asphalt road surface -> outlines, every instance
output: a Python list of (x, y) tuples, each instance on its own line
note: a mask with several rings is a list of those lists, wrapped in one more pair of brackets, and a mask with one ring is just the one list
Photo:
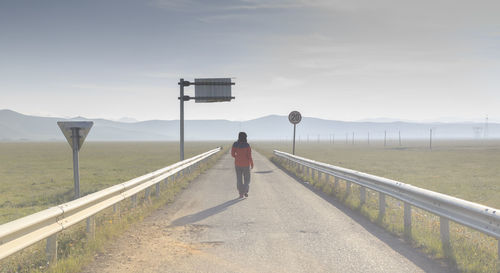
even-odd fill
[(290, 177), (261, 155), (254, 152), (255, 167), (252, 171), (249, 198), (238, 199), (233, 159), (228, 153), (212, 168), (192, 182), (174, 203), (163, 208), (129, 230), (97, 257), (83, 272), (260, 272), (453, 272), (445, 266), (426, 257), (401, 240), (391, 235), (330, 198), (314, 191)]

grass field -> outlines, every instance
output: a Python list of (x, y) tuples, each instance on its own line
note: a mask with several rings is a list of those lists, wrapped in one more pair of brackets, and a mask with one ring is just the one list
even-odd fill
[[(0, 272), (78, 272), (100, 251), (111, 241), (117, 238), (121, 233), (146, 217), (156, 209), (173, 201), (175, 196), (185, 188), (191, 180), (211, 166), (225, 152), (223, 150), (193, 172), (169, 182), (160, 184), (161, 196), (153, 195), (147, 199), (144, 193), (138, 194), (137, 203), (129, 199), (120, 202), (118, 212), (110, 207), (95, 215), (96, 231), (94, 236), (87, 232), (85, 221), (59, 233), (57, 237), (57, 250), (58, 262), (54, 265), (48, 264), (45, 250), (45, 239), (5, 259), (0, 262)], [(6, 205), (1, 207), (2, 217), (5, 222), (62, 202), (69, 201), (73, 195), (71, 151), (66, 143), (0, 143), (1, 166), (0, 171), (1, 183), (0, 200)], [(142, 143), (87, 143), (85, 154), (82, 149), (81, 174), (91, 179), (82, 179), (82, 193), (87, 194), (130, 179), (166, 166), (178, 161), (178, 143)], [(186, 143), (186, 158), (212, 149), (225, 143), (206, 142), (204, 143)]]
[[(475, 141), (442, 141), (434, 143), (432, 151), (425, 142), (412, 142), (402, 146), (390, 146), (384, 147), (383, 143), (361, 144), (297, 143), (296, 154), (303, 157), (396, 180), (416, 186), (450, 195), (496, 208), (500, 208), (500, 141), (479, 142)], [(415, 207), (412, 211), (412, 231), (410, 239), (412, 245), (434, 258), (443, 260), (463, 272), (498, 272), (500, 268), (498, 261), (498, 240), (450, 221), (451, 250), (442, 248), (439, 233), (439, 217)], [(334, 188), (331, 181), (313, 179), (294, 169), (287, 168), (290, 173), (339, 199), (349, 207), (359, 212), (396, 235), (403, 236), (403, 215), (402, 202), (391, 198), (385, 199), (388, 205), (384, 219), (378, 218), (378, 195), (372, 191), (367, 191), (367, 202), (362, 205), (359, 199), (359, 187), (355, 186), (348, 193), (345, 182), (339, 184), (339, 188)], [(291, 143), (275, 142), (252, 143), (254, 148), (272, 159), (272, 150), (275, 149), (291, 153)], [(279, 164), (279, 160), (273, 160)]]
[[(69, 201), (73, 198), (73, 181), (72, 150), (66, 142), (23, 143), (0, 143), (0, 224), (22, 217), (49, 207)], [(80, 152), (80, 174), (81, 196), (128, 180), (174, 163), (179, 160), (179, 146), (177, 142), (86, 142)], [(226, 143), (208, 142), (187, 142), (185, 146), (185, 157), (187, 158), (214, 148)]]

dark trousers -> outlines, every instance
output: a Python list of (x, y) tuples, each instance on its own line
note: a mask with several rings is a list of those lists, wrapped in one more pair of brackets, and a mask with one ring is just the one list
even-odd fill
[(250, 166), (244, 167), (235, 166), (236, 172), (237, 184), (237, 188), (240, 194), (243, 194), (248, 193), (249, 189), (250, 177)]

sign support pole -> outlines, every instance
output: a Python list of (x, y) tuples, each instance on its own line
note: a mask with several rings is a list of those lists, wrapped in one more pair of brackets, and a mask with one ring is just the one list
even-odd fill
[(80, 186), (79, 165), (79, 137), (80, 139), (79, 132), (79, 128), (71, 128), (72, 133), (73, 147), (73, 160), (74, 180), (74, 187), (75, 199), (78, 199), (80, 196)]
[(292, 123), (294, 125), (293, 138), (293, 147), (292, 154), (295, 155), (295, 151), (296, 135), (296, 124), (297, 124), (301, 121), (302, 117), (299, 111), (293, 111), (289, 114), (288, 118), (291, 124)]
[(294, 128), (293, 139), (293, 153), (291, 154), (295, 155), (295, 141), (296, 137), (295, 139), (296, 133), (296, 124), (294, 124)]
[(183, 78), (181, 78), (179, 83), (180, 87), (180, 98), (179, 96), (180, 102), (180, 161), (184, 161), (184, 82)]

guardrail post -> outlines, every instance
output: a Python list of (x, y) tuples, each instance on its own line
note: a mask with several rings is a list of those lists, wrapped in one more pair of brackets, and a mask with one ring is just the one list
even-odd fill
[(137, 205), (137, 194), (134, 194), (131, 199), (132, 203), (132, 206), (134, 209)]
[(440, 235), (442, 244), (442, 248), (445, 255), (445, 257), (449, 257), (449, 256), (451, 249), (450, 239), (449, 228), (449, 220), (446, 218), (441, 216), (440, 219)]
[(115, 203), (113, 206), (113, 213), (117, 214), (118, 213), (119, 215), (120, 211), (120, 203)]
[(325, 174), (325, 182), (328, 183), (329, 183), (330, 179), (330, 175), (329, 174)]
[(150, 195), (151, 189), (149, 186), (147, 189), (146, 187), (145, 194), (145, 201), (150, 202)]
[(334, 177), (334, 191), (337, 191), (339, 186), (339, 179), (338, 177)]
[(411, 212), (411, 206), (409, 203), (405, 202), (404, 203), (404, 234), (405, 238), (409, 240), (411, 237), (411, 219), (412, 221)]
[(50, 265), (58, 263), (57, 262), (57, 233), (50, 236), (46, 239), (46, 253), (47, 261)]
[(169, 177), (168, 177), (166, 179), (165, 177), (164, 183), (166, 187), (168, 184)]
[(86, 232), (90, 235), (89, 237), (93, 239), (95, 239), (95, 216), (91, 216), (86, 219)]
[(310, 167), (306, 167), (307, 169), (307, 178), (311, 177), (310, 176)]
[(312, 181), (314, 181), (315, 177), (315, 169), (311, 169), (311, 173)]
[(322, 174), (319, 170), (318, 172), (318, 182), (321, 182), (322, 176)]
[(160, 186), (161, 182), (159, 182), (156, 184), (156, 188), (155, 192), (157, 198), (158, 197), (160, 196)]
[(379, 219), (383, 219), (383, 218), (385, 215), (386, 202), (385, 201), (385, 194), (381, 192), (379, 192)]
[(362, 186), (360, 186), (360, 206), (364, 205), (366, 201), (366, 188)]
[(351, 182), (346, 180), (346, 195), (350, 195), (351, 191)]

